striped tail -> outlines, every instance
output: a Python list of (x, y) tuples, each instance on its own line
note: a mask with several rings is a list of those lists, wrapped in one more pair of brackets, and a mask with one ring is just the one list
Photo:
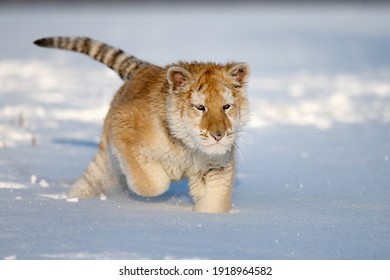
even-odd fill
[(124, 80), (129, 80), (140, 67), (145, 65), (149, 65), (149, 63), (140, 60), (133, 56), (127, 54), (122, 50), (101, 42), (85, 37), (47, 37), (49, 38), (44, 38), (34, 41), (35, 44), (41, 47), (54, 48), (62, 49), (82, 53), (87, 55), (111, 68)]

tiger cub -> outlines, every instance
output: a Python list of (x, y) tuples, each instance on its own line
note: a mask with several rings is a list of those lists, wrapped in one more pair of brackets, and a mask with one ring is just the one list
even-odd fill
[(37, 46), (63, 49), (83, 53), (113, 69), (125, 81), (111, 102), (110, 108), (105, 119), (98, 152), (87, 168), (83, 176), (76, 181), (67, 195), (73, 198), (84, 198), (119, 192), (124, 185), (137, 195), (149, 197), (159, 196), (168, 190), (171, 182), (187, 178), (189, 182), (189, 191), (194, 203), (194, 210), (199, 212), (218, 213), (230, 212), (232, 202), (232, 193), (235, 171), (235, 152), (237, 148), (238, 135), (249, 118), (249, 113), (246, 89), (249, 73), (249, 66), (245, 63), (228, 63), (224, 64), (191, 62), (180, 62), (162, 67), (148, 63), (128, 54), (121, 50), (89, 38), (79, 37), (55, 37), (41, 39), (34, 42)]

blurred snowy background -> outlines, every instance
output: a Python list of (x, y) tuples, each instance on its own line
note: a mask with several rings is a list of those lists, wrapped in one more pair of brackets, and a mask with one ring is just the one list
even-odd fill
[[(283, 1), (274, 4), (251, 1), (207, 4), (149, 1), (142, 3), (27, 4), (22, 1), (0, 1), (0, 259), (177, 259), (390, 259), (390, 5), (382, 1), (351, 1), (312, 4)], [(252, 73), (249, 90), (253, 118), (242, 138), (234, 198), (234, 212), (228, 215), (206, 215), (191, 212), (191, 203), (185, 181), (173, 184), (168, 193), (157, 199), (143, 199), (132, 197), (90, 199), (74, 202), (65, 200), (67, 189), (74, 179), (80, 176), (97, 149), (102, 122), (112, 97), (122, 82), (110, 69), (79, 54), (38, 48), (31, 43), (36, 39), (53, 35), (89, 36), (121, 48), (132, 54), (156, 64), (163, 65), (180, 60), (194, 60), (224, 62), (231, 60), (244, 61), (251, 65)]]

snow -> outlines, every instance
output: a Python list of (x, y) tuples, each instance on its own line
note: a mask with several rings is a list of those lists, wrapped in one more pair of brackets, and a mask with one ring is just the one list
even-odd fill
[[(273, 5), (141, 6), (52, 6), (48, 5), (4, 6), (0, 10), (0, 202), (0, 259), (390, 259), (390, 68), (390, 6), (344, 6), (340, 5), (294, 6)], [(253, 119), (241, 137), (233, 212), (226, 215), (192, 213), (186, 180), (173, 184), (168, 192), (159, 198), (147, 199), (134, 196), (104, 197), (85, 200), (67, 199), (66, 193), (73, 180), (80, 176), (97, 149), (102, 122), (112, 97), (121, 84), (120, 79), (106, 67), (78, 54), (37, 48), (32, 43), (35, 39), (52, 35), (87, 35), (122, 48), (140, 58), (162, 65), (183, 59), (221, 62), (235, 60), (249, 62), (252, 70), (249, 92)]]

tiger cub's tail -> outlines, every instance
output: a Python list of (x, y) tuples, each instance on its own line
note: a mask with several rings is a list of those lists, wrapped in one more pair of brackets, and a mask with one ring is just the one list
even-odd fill
[(133, 56), (127, 54), (122, 50), (87, 37), (47, 37), (49, 38), (44, 38), (34, 41), (35, 44), (41, 47), (54, 48), (62, 49), (82, 53), (87, 55), (111, 68), (124, 80), (129, 80), (140, 67), (144, 65), (150, 65), (147, 62), (140, 60)]

